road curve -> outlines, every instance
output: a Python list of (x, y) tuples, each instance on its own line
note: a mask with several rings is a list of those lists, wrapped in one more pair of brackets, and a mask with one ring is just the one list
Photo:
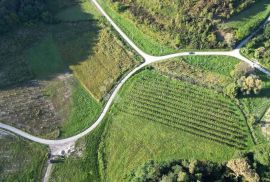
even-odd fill
[[(178, 57), (182, 56), (197, 55), (216, 55), (229, 56), (237, 58), (247, 63), (261, 71), (270, 76), (270, 72), (259, 65), (249, 60), (240, 54), (239, 50), (253, 35), (244, 40), (245, 42), (232, 51), (220, 51), (198, 52), (192, 52), (194, 53), (186, 52), (178, 53), (162, 56), (153, 56), (146, 53), (139, 48), (134, 43), (113, 21), (101, 7), (96, 0), (92, 0), (92, 1), (98, 9), (105, 17), (115, 29), (130, 46), (140, 55), (144, 58), (145, 62), (134, 69), (125, 76), (117, 85), (106, 104), (98, 118), (93, 125), (88, 128), (82, 132), (74, 136), (65, 139), (55, 140), (50, 140), (37, 137), (27, 133), (14, 127), (1, 123), (0, 124), (0, 128), (10, 131), (25, 138), (38, 143), (46, 145), (53, 146), (59, 145), (59, 146), (74, 142), (80, 138), (88, 134), (98, 126), (102, 121), (109, 110), (112, 104), (114, 99), (119, 91), (126, 81), (138, 71), (144, 67), (152, 63), (164, 60)], [(266, 23), (270, 22), (270, 16)]]

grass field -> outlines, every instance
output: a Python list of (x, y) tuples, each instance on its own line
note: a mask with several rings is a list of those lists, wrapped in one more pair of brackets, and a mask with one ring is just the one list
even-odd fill
[(84, 138), (80, 139), (77, 144), (77, 149), (76, 153), (68, 158), (62, 163), (54, 164), (53, 168), (53, 172), (49, 181), (56, 182), (83, 181), (100, 182), (98, 159), (98, 151), (99, 145), (103, 131), (104, 127), (104, 123), (103, 123), (98, 127), (90, 134)]
[(60, 138), (65, 138), (73, 135), (91, 126), (98, 116), (101, 111), (102, 107), (102, 105), (93, 98), (89, 96), (89, 94), (86, 89), (81, 86), (79, 82), (74, 88), (72, 92), (72, 102), (70, 108), (70, 113), (68, 118), (67, 121), (63, 123), (63, 124), (60, 128)]
[(210, 90), (183, 82), (171, 80), (154, 72), (145, 70), (133, 77), (125, 86), (117, 99), (117, 103), (112, 110), (111, 117), (108, 121), (110, 124), (104, 142), (105, 146), (104, 150), (105, 176), (106, 180), (113, 181), (122, 181), (126, 174), (132, 169), (150, 159), (161, 161), (175, 158), (208, 160), (220, 162), (230, 159), (235, 151), (239, 149), (246, 149), (253, 145), (244, 117), (238, 107), (231, 101), (227, 98)]
[(230, 76), (230, 73), (235, 67), (239, 62), (239, 60), (235, 58), (226, 56), (187, 56), (189, 57), (184, 57), (184, 61), (191, 65), (192, 65), (201, 69), (222, 75), (226, 76)]
[(27, 181), (28, 182), (41, 181), (42, 177), (42, 172), (44, 164), (46, 161), (46, 154), (47, 150), (46, 147), (27, 141), (21, 139), (17, 137), (0, 130), (0, 161), (1, 164), (0, 181), (6, 182), (10, 181), (17, 182)]
[(223, 26), (236, 29), (236, 35), (238, 39), (239, 40), (240, 40), (249, 35), (251, 31), (255, 30), (265, 19), (266, 17), (270, 15), (270, 2), (267, 0), (258, 0), (256, 3), (246, 10), (237, 15), (238, 16), (233, 17), (227, 22), (223, 25), (221, 26)]

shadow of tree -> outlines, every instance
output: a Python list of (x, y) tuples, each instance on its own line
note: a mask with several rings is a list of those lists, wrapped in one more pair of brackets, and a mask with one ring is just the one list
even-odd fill
[(244, 11), (239, 14), (237, 14), (231, 18), (230, 19), (229, 21), (242, 21), (252, 18), (252, 16), (256, 15), (257, 13), (265, 11), (268, 7), (270, 3), (269, 2), (268, 0), (263, 0), (255, 2), (252, 6), (248, 8)]
[[(69, 66), (79, 65), (93, 54), (93, 50), (98, 41), (100, 28), (100, 22), (95, 18), (93, 14), (86, 13), (81, 8), (81, 13), (78, 4), (76, 7), (76, 13), (80, 13), (77, 17), (83, 17), (83, 20), (77, 19), (76, 21), (60, 20), (53, 24), (44, 24), (40, 23), (22, 27), (5, 35), (0, 35), (0, 122), (8, 124), (12, 123), (12, 125), (31, 133), (41, 136), (54, 135), (61, 123), (55, 112), (51, 109), (51, 105), (47, 101), (43, 94), (44, 88), (42, 84), (52, 81), (58, 76), (68, 72), (73, 73)], [(74, 7), (75, 0), (70, 0), (71, 4), (65, 4), (64, 8)], [(62, 93), (63, 97), (66, 94)]]
[(93, 18), (93, 15), (84, 13), (82, 9), (81, 16), (89, 16), (89, 20), (76, 21), (72, 22), (68, 21), (59, 21), (55, 24), (51, 25), (33, 25), (30, 27), (23, 27), (15, 31), (3, 36), (0, 36), (0, 75), (1, 82), (0, 83), (0, 89), (34, 79), (43, 79), (47, 80), (53, 78), (55, 75), (64, 73), (70, 71), (69, 66), (79, 64), (92, 54), (94, 45), (97, 43), (99, 34), (99, 24), (97, 20)]

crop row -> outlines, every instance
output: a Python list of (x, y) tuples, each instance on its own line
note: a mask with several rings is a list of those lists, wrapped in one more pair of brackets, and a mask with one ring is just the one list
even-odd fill
[[(233, 104), (229, 99), (225, 98), (220, 94), (217, 94), (212, 92), (202, 93), (202, 88), (198, 87), (195, 87), (191, 90), (187, 88), (183, 87), (179, 87), (179, 88), (174, 84), (172, 82), (172, 85), (167, 85), (169, 83), (165, 83), (167, 84), (165, 85), (160, 82), (137, 82), (136, 85), (139, 88), (145, 88), (153, 90), (161, 91), (165, 91), (170, 92), (177, 94), (187, 94), (195, 98), (200, 99), (204, 98), (205, 99), (209, 99), (209, 103), (214, 104), (218, 104), (226, 108), (229, 106), (232, 106)], [(214, 94), (216, 96), (211, 96)]]
[[(164, 78), (161, 79), (161, 77), (157, 78), (149, 77), (149, 76), (147, 77), (143, 77), (142, 81), (143, 81), (144, 85), (150, 85), (152, 84), (157, 86), (161, 88), (169, 88), (173, 90), (179, 91), (180, 90), (185, 90), (192, 94), (194, 94), (200, 97), (206, 97), (204, 96), (215, 98), (216, 101), (222, 101), (226, 103), (227, 104), (231, 104), (231, 102), (225, 98), (220, 96), (220, 95), (206, 89), (193, 85), (178, 81), (177, 84), (174, 82), (168, 79)], [(138, 80), (139, 83), (143, 83), (140, 81)]]
[[(191, 125), (195, 126), (210, 132), (210, 133), (215, 134), (219, 136), (223, 136), (225, 137), (242, 139), (245, 137), (244, 136), (241, 131), (233, 131), (225, 130), (221, 128), (208, 123), (204, 119), (203, 121), (200, 117), (192, 116), (188, 115), (184, 113), (179, 114), (177, 113), (173, 113), (164, 108), (164, 109), (151, 106), (147, 105), (143, 105), (136, 103), (132, 103), (132, 105), (136, 107), (136, 110), (141, 110), (142, 113), (144, 109), (146, 114), (147, 113), (155, 113), (155, 115), (158, 115), (162, 117), (168, 118), (172, 120), (176, 123), (182, 124)], [(184, 123), (187, 121), (188, 121), (188, 123)]]
[[(159, 108), (161, 110), (165, 110), (169, 112), (170, 113), (178, 115), (187, 115), (190, 117), (192, 117), (197, 120), (200, 121), (208, 123), (210, 125), (218, 127), (222, 129), (234, 132), (240, 132), (241, 130), (241, 128), (240, 127), (236, 125), (236, 126), (231, 125), (230, 121), (224, 122), (222, 118), (217, 118), (212, 116), (210, 117), (206, 114), (198, 110), (192, 110), (192, 108), (188, 108), (184, 105), (175, 105), (169, 104), (162, 102), (157, 102), (154, 98), (153, 100), (150, 98), (145, 99), (141, 99), (140, 96), (133, 96), (134, 101), (130, 96), (130, 102), (135, 104), (138, 103), (142, 105), (146, 105), (150, 107), (157, 108)], [(226, 120), (226, 118), (223, 119)]]
[(148, 120), (160, 123), (173, 128), (178, 129), (187, 133), (216, 142), (222, 144), (232, 147), (242, 149), (246, 146), (242, 141), (236, 142), (233, 140), (215, 135), (208, 132), (200, 129), (200, 128), (188, 125), (183, 125), (185, 124), (179, 125), (179, 123), (176, 123), (169, 119), (153, 114), (146, 113), (142, 111), (135, 110), (131, 111), (127, 111), (123, 110), (126, 114), (128, 114)]
[[(138, 89), (146, 89), (153, 90), (161, 92), (170, 93), (172, 93), (176, 95), (184, 95), (191, 96), (195, 99), (208, 99), (210, 105), (219, 105), (220, 107), (224, 107), (224, 109), (230, 109), (230, 106), (233, 106), (232, 102), (226, 101), (223, 100), (225, 99), (218, 99), (218, 97), (211, 97), (210, 94), (211, 93), (203, 94), (199, 91), (201, 90), (200, 88), (196, 88), (197, 93), (193, 92), (195, 91), (195, 89), (191, 91), (187, 89), (183, 89), (183, 87), (181, 90), (170, 86), (163, 86), (162, 84), (158, 83), (152, 84), (154, 83), (144, 83), (143, 85), (141, 84), (137, 84)], [(220, 97), (219, 94), (218, 96)]]
[(208, 103), (208, 100), (197, 99), (197, 100), (192, 98), (191, 96), (183, 95), (176, 96), (173, 94), (159, 94), (161, 93), (154, 90), (139, 90), (135, 89), (134, 91), (131, 91), (132, 95), (142, 95), (146, 97), (154, 97), (157, 99), (167, 100), (171, 100), (176, 103), (177, 102), (185, 104), (190, 105), (190, 107), (194, 107), (195, 104), (196, 106), (196, 108), (201, 109), (203, 109), (202, 110), (207, 108), (209, 114), (214, 113), (222, 115), (229, 118), (234, 118), (234, 116), (239, 116), (237, 112), (223, 110), (223, 108), (217, 105), (212, 105)]

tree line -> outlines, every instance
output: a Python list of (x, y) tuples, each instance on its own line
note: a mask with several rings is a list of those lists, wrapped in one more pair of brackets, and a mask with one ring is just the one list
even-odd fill
[(52, 21), (52, 17), (53, 17), (49, 10), (48, 5), (48, 1), (44, 0), (0, 0), (0, 34), (2, 34), (10, 31), (16, 27), (23, 24), (28, 23), (33, 23), (38, 21), (42, 21), (46, 23), (48, 23)]

